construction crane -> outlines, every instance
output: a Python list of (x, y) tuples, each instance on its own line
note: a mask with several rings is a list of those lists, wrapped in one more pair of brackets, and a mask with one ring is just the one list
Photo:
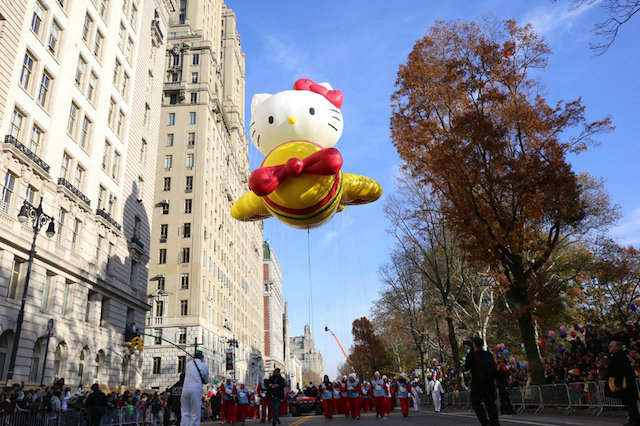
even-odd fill
[(332, 330), (328, 328), (329, 327), (325, 325), (325, 331), (330, 332), (336, 341), (342, 352), (346, 360), (348, 365), (350, 365), (353, 370), (353, 366), (348, 356), (342, 346), (337, 337), (333, 332)]

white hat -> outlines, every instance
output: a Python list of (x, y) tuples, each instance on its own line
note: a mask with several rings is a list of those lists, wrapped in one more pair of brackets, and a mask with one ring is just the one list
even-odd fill
[(351, 377), (355, 378), (356, 376), (356, 374), (355, 373), (351, 373), (350, 372), (349, 377)]
[(380, 373), (381, 372), (377, 371), (373, 374), (376, 375), (380, 375)]
[(387, 379), (387, 376), (385, 375), (382, 376), (383, 379)]
[(226, 379), (227, 380), (232, 380), (232, 377), (231, 376), (227, 376)]
[(245, 383), (246, 382), (242, 381), (238, 384), (241, 385), (245, 385)]
[(403, 371), (401, 374), (400, 372), (400, 377), (403, 378), (405, 378), (405, 374)]

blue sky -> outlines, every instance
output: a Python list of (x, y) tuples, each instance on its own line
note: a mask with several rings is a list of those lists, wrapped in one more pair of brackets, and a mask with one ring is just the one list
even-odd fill
[[(400, 160), (391, 142), (389, 127), (390, 103), (399, 64), (404, 63), (416, 40), (423, 37), (436, 19), (472, 21), (490, 13), (499, 19), (515, 19), (518, 23), (531, 22), (552, 48), (548, 70), (542, 75), (550, 105), (560, 99), (569, 100), (582, 96), (588, 119), (595, 120), (610, 114), (617, 129), (599, 138), (602, 144), (571, 160), (574, 168), (603, 178), (614, 203), (619, 204), (624, 218), (612, 232), (624, 243), (640, 245), (640, 200), (637, 195), (640, 172), (637, 161), (640, 156), (640, 111), (638, 99), (640, 92), (640, 57), (637, 42), (640, 38), (640, 16), (623, 26), (616, 43), (603, 56), (594, 57), (588, 46), (593, 39), (590, 29), (604, 14), (598, 5), (572, 12), (566, 0), (516, 1), (512, 0), (462, 1), (352, 0), (315, 2), (227, 0), (228, 6), (236, 12), (246, 60), (246, 98), (248, 123), (251, 97), (256, 93), (272, 93), (289, 89), (298, 78), (306, 77), (318, 82), (327, 81), (344, 93), (343, 113), (346, 127), (337, 147), (344, 157), (343, 171), (370, 176), (382, 184), (386, 194), (377, 203), (349, 208), (322, 227), (309, 232), (292, 229), (273, 219), (266, 220), (264, 235), (271, 243), (282, 265), (285, 297), (289, 301), (290, 335), (300, 335), (310, 318), (309, 300), (312, 289), (313, 324), (317, 348), (324, 356), (326, 373), (333, 375), (344, 358), (332, 337), (323, 331), (325, 323), (333, 330), (346, 348), (351, 344), (351, 322), (357, 317), (369, 315), (380, 288), (377, 269), (386, 262), (394, 241), (385, 231), (389, 227), (382, 211), (387, 197), (395, 191), (395, 176)], [(262, 161), (262, 155), (253, 149), (250, 154), (253, 169)]]

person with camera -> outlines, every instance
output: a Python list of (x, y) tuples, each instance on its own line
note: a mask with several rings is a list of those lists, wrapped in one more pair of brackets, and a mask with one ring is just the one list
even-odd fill
[(268, 388), (268, 397), (270, 397), (272, 404), (273, 411), (272, 424), (274, 426), (277, 424), (281, 423), (279, 418), (280, 414), (280, 406), (284, 397), (285, 386), (286, 384), (284, 378), (280, 374), (280, 368), (275, 368), (272, 376), (267, 380)]
[(607, 369), (608, 389), (613, 397), (621, 400), (629, 414), (629, 421), (624, 425), (630, 425), (640, 426), (640, 415), (637, 404), (638, 398), (638, 390), (636, 384), (634, 372), (629, 360), (619, 341), (611, 341), (609, 344), (609, 351), (611, 355), (609, 360), (609, 364)]
[(209, 383), (209, 370), (203, 360), (204, 356), (202, 351), (196, 350), (194, 354), (194, 359), (186, 364), (185, 372), (185, 376), (180, 399), (181, 412), (182, 416), (181, 421), (181, 426), (199, 426), (201, 418), (201, 412), (203, 385)]
[[(496, 397), (495, 388), (496, 368), (493, 356), (490, 352), (483, 350), (484, 342), (481, 338), (476, 337), (471, 340), (472, 351), (467, 357), (464, 369), (471, 372), (471, 402), (478, 419), (482, 425), (498, 426), (499, 424), (497, 408), (495, 402)], [(486, 407), (486, 411), (482, 404), (483, 402)], [(468, 345), (469, 342), (463, 342)]]

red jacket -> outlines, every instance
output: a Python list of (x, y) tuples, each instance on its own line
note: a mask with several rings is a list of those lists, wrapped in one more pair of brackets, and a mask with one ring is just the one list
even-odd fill
[(222, 396), (222, 400), (234, 400), (237, 395), (237, 389), (235, 385), (236, 384), (231, 383), (232, 389), (228, 391), (226, 388), (226, 382), (221, 385), (220, 391)]

